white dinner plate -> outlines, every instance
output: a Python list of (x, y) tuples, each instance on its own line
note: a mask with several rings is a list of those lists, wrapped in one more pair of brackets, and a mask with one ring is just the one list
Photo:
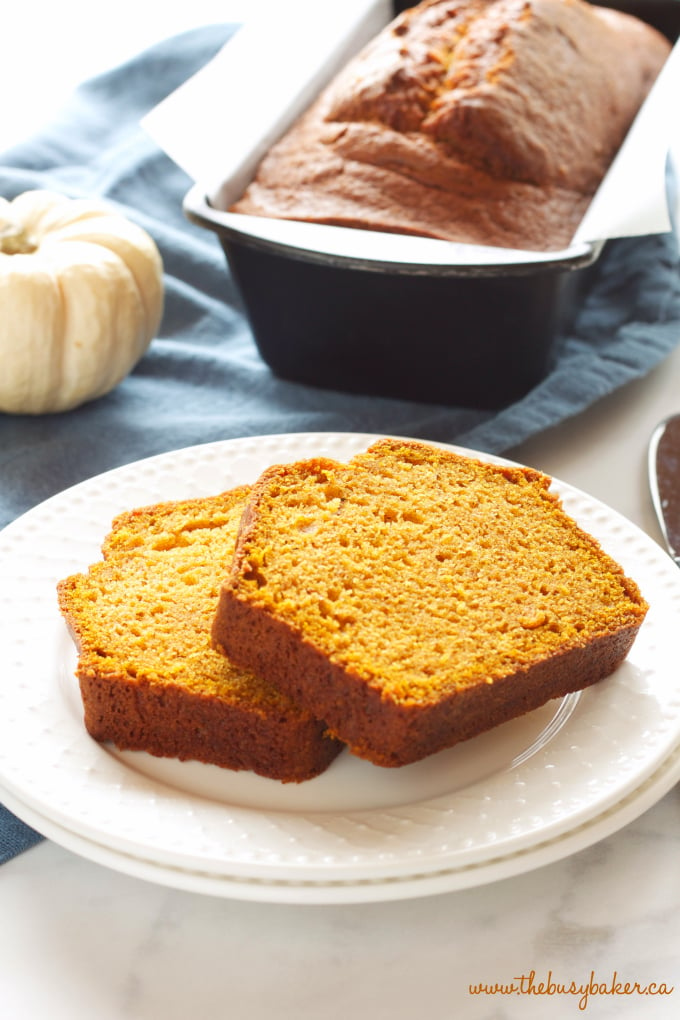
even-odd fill
[(414, 898), (455, 891), (508, 878), (551, 864), (588, 847), (621, 829), (651, 807), (680, 780), (680, 746), (666, 760), (652, 776), (621, 801), (589, 821), (551, 840), (539, 841), (516, 853), (481, 862), (478, 866), (465, 865), (423, 874), (411, 874), (407, 871), (388, 880), (271, 882), (264, 879), (231, 876), (227, 873), (211, 874), (161, 864), (117, 851), (65, 829), (11, 797), (5, 797), (6, 806), (54, 842), (91, 861), (130, 876), (174, 888), (211, 896), (252, 901), (310, 905), (369, 902)]
[(402, 770), (381, 769), (343, 753), (322, 776), (303, 784), (283, 784), (250, 774), (116, 750), (93, 742), (84, 729), (75, 670), (76, 656), (56, 603), (56, 581), (98, 560), (102, 540), (117, 512), (153, 502), (210, 494), (253, 480), (269, 464), (320, 454), (344, 460), (378, 437), (351, 433), (305, 433), (229, 440), (165, 454), (103, 474), (61, 493), (27, 513), (0, 533), (0, 796), (12, 810), (59, 843), (95, 861), (155, 881), (220, 895), (291, 902), (330, 902), (396, 898), (480, 884), (548, 863), (610, 834), (648, 808), (679, 779), (680, 683), (675, 665), (677, 621), (680, 617), (680, 573), (663, 551), (637, 527), (591, 497), (556, 480), (553, 485), (567, 509), (638, 582), (651, 608), (626, 663), (608, 680)]

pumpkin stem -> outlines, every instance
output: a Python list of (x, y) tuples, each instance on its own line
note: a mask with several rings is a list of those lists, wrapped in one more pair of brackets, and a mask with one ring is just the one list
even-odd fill
[(9, 219), (0, 217), (0, 253), (11, 255), (16, 254), (29, 254), (35, 252), (38, 247), (37, 243), (26, 233), (22, 227), (15, 222)]

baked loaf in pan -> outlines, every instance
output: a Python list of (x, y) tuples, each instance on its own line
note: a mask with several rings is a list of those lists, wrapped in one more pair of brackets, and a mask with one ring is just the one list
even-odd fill
[(416, 442), (383, 440), (345, 464), (321, 458), (269, 468), (255, 484), (243, 518), (232, 569), (223, 586), (213, 628), (214, 645), (235, 662), (265, 677), (327, 725), (355, 754), (383, 766), (404, 766), (611, 675), (626, 656), (648, 609), (635, 583), (564, 511), (558, 498), (549, 491), (550, 478), (530, 469), (496, 466)]
[(263, 680), (235, 666), (210, 647), (210, 630), (222, 579), (232, 557), (239, 522), (248, 490), (244, 487), (215, 497), (155, 505), (118, 516), (103, 546), (103, 560), (93, 565), (86, 574), (75, 574), (58, 585), (59, 604), (79, 649), (78, 671), (86, 729), (97, 741), (111, 741), (121, 749), (144, 750), (154, 755), (190, 759), (238, 770), (249, 770), (276, 780), (298, 782), (322, 773), (342, 747), (327, 735), (325, 726)]
[(233, 212), (419, 235), (469, 243), (547, 251), (566, 247), (670, 50), (668, 41), (652, 27), (624, 13), (570, 0), (427, 0), (398, 17), (342, 71), (301, 119), (265, 157), (247, 191), (232, 207)]

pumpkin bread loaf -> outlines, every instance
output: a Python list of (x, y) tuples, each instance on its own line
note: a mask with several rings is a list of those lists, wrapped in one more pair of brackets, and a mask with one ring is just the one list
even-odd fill
[(320, 458), (268, 469), (254, 486), (244, 514), (231, 573), (223, 584), (213, 629), (214, 645), (240, 665), (268, 679), (319, 718), (357, 755), (383, 766), (400, 766), (417, 760), (609, 676), (625, 658), (648, 609), (634, 581), (564, 511), (558, 498), (549, 491), (550, 478), (530, 469), (492, 465), (418, 442), (382, 440), (346, 464)]
[(460, 242), (537, 250), (566, 247), (670, 50), (668, 40), (646, 24), (621, 12), (571, 0), (427, 0), (399, 16), (351, 61), (262, 162), (254, 180), (232, 210), (241, 213), (435, 237)]
[(196, 760), (232, 769), (252, 771), (282, 781), (302, 781), (323, 772), (342, 746), (326, 735), (326, 727), (264, 681), (235, 666), (210, 647), (210, 629), (222, 578), (232, 558), (239, 521), (248, 489), (244, 487), (215, 497), (157, 505), (118, 516), (103, 546), (104, 558), (85, 573), (72, 576), (58, 584), (59, 603), (80, 652), (77, 667), (87, 731), (98, 741), (111, 741), (121, 749), (144, 750), (154, 755)]

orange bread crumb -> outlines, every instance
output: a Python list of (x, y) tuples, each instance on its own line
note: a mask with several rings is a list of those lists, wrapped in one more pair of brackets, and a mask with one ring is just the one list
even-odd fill
[(210, 630), (222, 578), (231, 561), (240, 517), (249, 489), (243, 487), (218, 496), (146, 507), (117, 516), (103, 546), (104, 559), (82, 574), (73, 575), (58, 584), (59, 604), (79, 649), (78, 672), (87, 731), (98, 741), (112, 741), (117, 747), (246, 770), (283, 781), (300, 781), (321, 773), (340, 750), (340, 745), (326, 735), (326, 727), (268, 683), (233, 665), (210, 647)]
[(564, 511), (546, 476), (530, 469), (495, 466), (419, 443), (384, 439), (346, 465), (322, 458), (268, 469), (254, 487), (244, 516), (231, 574), (223, 585), (213, 628), (214, 643), (234, 661), (267, 678), (318, 717), (356, 754), (386, 767), (414, 761), (610, 675), (625, 657), (648, 609), (636, 585)]

